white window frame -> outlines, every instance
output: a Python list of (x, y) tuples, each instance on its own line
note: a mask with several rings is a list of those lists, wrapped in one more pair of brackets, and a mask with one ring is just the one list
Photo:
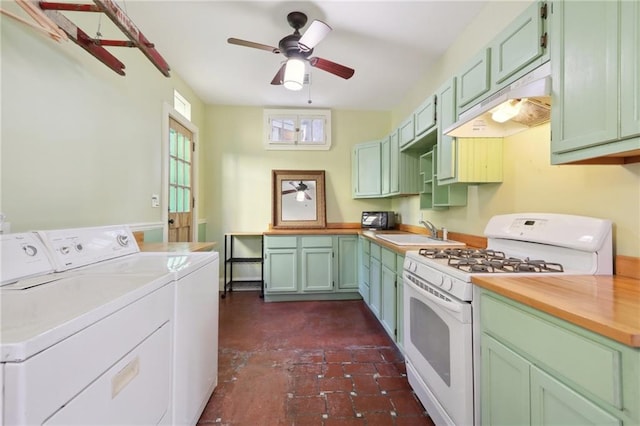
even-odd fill
[(189, 121), (191, 120), (191, 103), (182, 95), (174, 88), (174, 99), (173, 106), (174, 110), (178, 112), (182, 115)]
[[(331, 111), (316, 109), (311, 110), (299, 109), (264, 109), (263, 113), (264, 119), (264, 145), (266, 150), (329, 150), (331, 147)], [(306, 142), (298, 140), (300, 122), (304, 119), (320, 119), (324, 121), (324, 126), (323, 130), (324, 136), (324, 141), (320, 142)], [(295, 124), (296, 138), (292, 141), (271, 141), (272, 129), (271, 121), (275, 119), (291, 119)]]

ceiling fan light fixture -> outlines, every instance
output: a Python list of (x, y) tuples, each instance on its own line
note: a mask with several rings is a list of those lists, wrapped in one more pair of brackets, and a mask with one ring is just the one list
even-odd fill
[(296, 58), (292, 58), (287, 60), (286, 66), (285, 68), (283, 84), (286, 89), (294, 91), (298, 91), (302, 89), (304, 81), (305, 73), (305, 64), (304, 60)]
[(299, 41), (298, 45), (299, 49), (303, 52), (308, 52), (312, 50), (316, 45), (326, 37), (328, 33), (332, 31), (331, 27), (325, 23), (319, 20), (314, 20), (311, 26), (307, 30), (304, 34)]

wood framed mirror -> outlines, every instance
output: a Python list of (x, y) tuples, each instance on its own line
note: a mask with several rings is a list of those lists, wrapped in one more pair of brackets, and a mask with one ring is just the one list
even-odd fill
[(301, 228), (326, 228), (325, 180), (325, 171), (286, 170), (272, 170), (272, 225), (274, 229)]

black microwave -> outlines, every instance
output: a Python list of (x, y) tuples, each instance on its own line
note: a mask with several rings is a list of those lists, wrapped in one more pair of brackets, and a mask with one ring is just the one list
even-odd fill
[(361, 220), (361, 228), (366, 229), (371, 229), (384, 230), (393, 229), (395, 226), (395, 213), (392, 211), (370, 211), (364, 212), (363, 210)]

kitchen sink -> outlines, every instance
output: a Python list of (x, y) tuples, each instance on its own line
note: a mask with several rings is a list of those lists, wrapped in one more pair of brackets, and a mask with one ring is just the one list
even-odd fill
[(431, 246), (435, 245), (458, 246), (463, 246), (466, 244), (451, 240), (444, 240), (434, 239), (424, 235), (414, 234), (378, 234), (376, 238), (401, 246)]

